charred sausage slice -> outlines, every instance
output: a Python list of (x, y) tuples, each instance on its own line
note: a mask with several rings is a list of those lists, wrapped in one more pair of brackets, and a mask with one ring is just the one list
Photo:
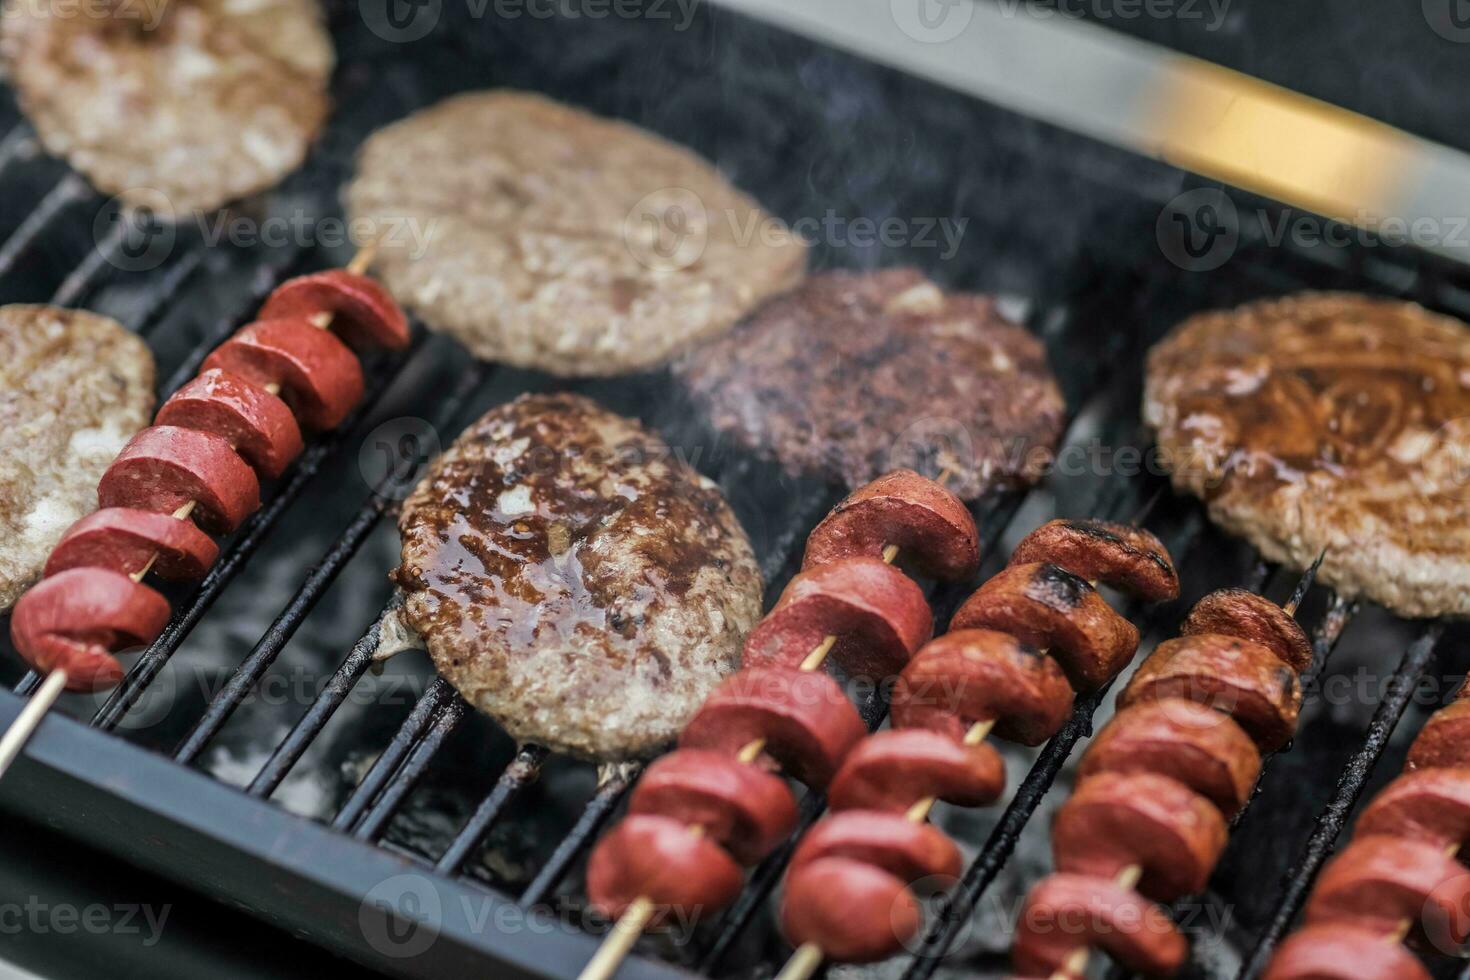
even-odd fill
[(99, 568), (74, 568), (46, 578), (22, 596), (14, 608), (10, 626), (12, 640), (18, 652), (41, 674), (64, 668), (69, 690), (99, 690), (113, 685), (122, 679), (122, 669), (112, 652), (153, 641), (167, 623), (171, 609), (162, 595), (118, 572)]
[(1101, 948), (1127, 968), (1150, 977), (1170, 976), (1180, 968), (1188, 953), (1187, 941), (1172, 920), (1152, 902), (1104, 877), (1059, 873), (1040, 881), (1028, 895), (1018, 924), (1012, 952), (1013, 964), (1019, 973), (1046, 978), (1062, 967), (1077, 948)]
[(1260, 980), (1429, 980), (1430, 975), (1418, 959), (1399, 944), (1385, 941), (1381, 933), (1342, 923), (1327, 925), (1309, 925), (1284, 940)]
[(1470, 701), (1458, 699), (1462, 696), (1457, 694), (1457, 699), (1432, 714), (1411, 745), (1406, 762), (1406, 769), (1410, 771), (1446, 767), (1470, 767)]
[(278, 478), (303, 449), (302, 435), (294, 415), (283, 400), (240, 376), (216, 368), (205, 371), (174, 394), (159, 411), (155, 424), (177, 426), (215, 434), (225, 439), (266, 479)]
[(1045, 562), (1054, 564), (1085, 580), (1103, 583), (1150, 602), (1170, 600), (1179, 596), (1178, 574), (1167, 550), (1153, 533), (1134, 526), (1097, 520), (1071, 520), (1057, 519), (1042, 525), (1023, 539), (1011, 555), (1011, 565)]
[(789, 875), (780, 910), (781, 930), (794, 947), (810, 942), (819, 946), (827, 958), (838, 962), (867, 963), (884, 959), (898, 951), (917, 934), (921, 924), (919, 902), (900, 878), (866, 862), (849, 858), (829, 857), (811, 861)]
[(361, 399), (365, 387), (360, 363), (350, 349), (330, 331), (316, 327), (305, 317), (257, 321), (246, 326), (210, 354), (203, 363), (204, 370), (218, 368), (240, 376), (261, 387), (277, 384), (285, 401), (290, 404), (304, 428), (325, 431), (338, 425)]
[(1439, 848), (1459, 847), (1470, 841), (1470, 768), (1435, 768), (1405, 773), (1394, 780), (1375, 797), (1358, 818), (1354, 832), (1361, 835), (1384, 835), (1424, 842)]
[(930, 823), (912, 821), (897, 813), (859, 810), (848, 810), (829, 815), (804, 836), (791, 859), (789, 874), (796, 875), (804, 865), (826, 858), (846, 858), (872, 865), (892, 874), (911, 887), (918, 886), (925, 892), (936, 892), (951, 887), (962, 870), (963, 862), (958, 848), (944, 833)]
[(589, 860), (586, 883), (588, 896), (593, 908), (612, 919), (620, 917), (638, 896), (652, 900), (656, 910), (649, 924), (658, 925), (671, 917), (680, 922), (690, 922), (729, 903), (739, 891), (744, 879), (738, 864), (717, 844), (676, 820), (644, 813), (629, 816), (597, 844)]
[(370, 277), (355, 274), (345, 269), (333, 269), (290, 279), (275, 289), (259, 312), (260, 320), (310, 318), (328, 314), (332, 316), (331, 328), (356, 350), (363, 351), (377, 349), (402, 350), (409, 345), (410, 332), (406, 317), (385, 287)]
[(1280, 606), (1261, 596), (1244, 589), (1229, 588), (1212, 592), (1201, 599), (1191, 610), (1180, 630), (1182, 635), (1221, 634), (1253, 641), (1271, 649), (1283, 663), (1299, 674), (1306, 670), (1312, 662), (1311, 643), (1300, 625)]
[(203, 529), (218, 533), (230, 533), (260, 505), (259, 486), (255, 473), (224, 439), (214, 434), (173, 426), (153, 426), (141, 431), (132, 439), (104, 473), (98, 485), (99, 507), (124, 507), (171, 514), (189, 501), (197, 502), (194, 518)]
[(1446, 953), (1455, 953), (1465, 940), (1468, 927), (1463, 910), (1470, 907), (1470, 871), (1440, 847), (1427, 842), (1374, 834), (1358, 836), (1324, 868), (1304, 911), (1307, 925), (1346, 924), (1387, 937), (1395, 937), (1405, 919), (1411, 923), (1410, 939), (1425, 943)]
[(868, 737), (848, 754), (828, 791), (828, 805), (834, 810), (874, 810), (903, 813), (923, 798), (934, 797), (959, 806), (982, 806), (997, 799), (1005, 787), (1004, 760), (991, 744), (966, 745), (938, 732), (921, 729), (883, 731)]
[(795, 802), (785, 779), (715, 751), (685, 748), (666, 754), (651, 765), (638, 783), (630, 799), (629, 812), (653, 814), (672, 818), (687, 826), (701, 828), (709, 838), (724, 847), (742, 864), (756, 864), (774, 849), (794, 828), (797, 817)]
[(203, 577), (218, 555), (218, 545), (191, 521), (135, 508), (113, 507), (96, 511), (75, 523), (62, 537), (48, 559), (44, 575), (51, 576), (71, 568), (92, 567), (108, 569), (130, 575), (143, 570), (152, 561), (152, 570), (166, 580), (195, 580)]

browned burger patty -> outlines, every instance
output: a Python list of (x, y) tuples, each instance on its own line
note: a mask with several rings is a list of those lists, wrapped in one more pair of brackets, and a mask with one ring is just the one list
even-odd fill
[(6, 5), (0, 37), (8, 77), (46, 150), (64, 157), (103, 191), (166, 213), (208, 209), (273, 185), (299, 165), (328, 111), (327, 84), (335, 58), (315, 0), (109, 0), (100, 6), (17, 0)]
[(9, 608), (40, 575), (50, 551), (70, 525), (97, 507), (97, 481), (128, 440), (150, 421), (154, 400), (154, 362), (147, 345), (116, 322), (96, 314), (41, 305), (0, 306), (0, 609)]
[(603, 761), (647, 756), (673, 740), (713, 687), (736, 666), (743, 637), (761, 615), (762, 581), (745, 533), (713, 483), (673, 457), (667, 445), (638, 425), (575, 395), (528, 395), (484, 415), (440, 458), (406, 502), (400, 520), (402, 563), (393, 576), (407, 595), (403, 619), (422, 636), (438, 670), (474, 705), (492, 716), (516, 739)]
[(1320, 579), (1348, 597), (1366, 596), (1410, 617), (1470, 613), (1470, 328), (1460, 321), (1434, 314), (1414, 304), (1350, 294), (1305, 293), (1194, 316), (1150, 352), (1143, 410), (1177, 486), (1205, 499), (1214, 521), (1251, 541), (1267, 558), (1304, 569), (1326, 548)]
[(790, 473), (815, 472), (853, 488), (903, 464), (933, 475), (946, 468), (952, 473), (950, 488), (968, 500), (991, 488), (1031, 483), (1045, 470), (1061, 431), (1065, 407), (1039, 340), (1001, 315), (987, 296), (944, 292), (913, 268), (864, 273), (833, 272), (814, 277), (794, 292), (769, 303), (730, 334), (694, 352), (677, 370), (716, 428), (730, 432), (741, 444), (779, 461)]

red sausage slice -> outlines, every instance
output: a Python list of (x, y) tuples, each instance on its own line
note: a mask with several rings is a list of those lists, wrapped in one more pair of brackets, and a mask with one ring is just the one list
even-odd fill
[(1174, 698), (1196, 701), (1229, 714), (1251, 736), (1262, 753), (1277, 751), (1289, 742), (1295, 730), (1303, 696), (1298, 675), (1282, 663), (1270, 649), (1258, 643), (1219, 634), (1198, 634), (1172, 639), (1160, 644), (1141, 666), (1117, 701), (1120, 708), (1146, 701)]
[(901, 675), (892, 692), (892, 717), (895, 728), (929, 728), (959, 742), (974, 722), (995, 720), (995, 735), (1027, 745), (1038, 745), (1059, 730), (1071, 713), (1075, 694), (1057, 662), (1008, 633), (979, 629), (955, 629), (920, 648)]
[(68, 690), (99, 690), (116, 684), (122, 677), (122, 669), (112, 652), (151, 642), (167, 624), (171, 608), (161, 594), (115, 571), (98, 568), (74, 568), (44, 579), (21, 597), (12, 611), (11, 636), (16, 649), (36, 671), (47, 673), (58, 668), (66, 670)]
[(1405, 773), (1397, 778), (1379, 793), (1358, 818), (1355, 833), (1361, 835), (1384, 835), (1424, 842), (1442, 850), (1470, 843), (1470, 768), (1438, 768)]
[(830, 654), (852, 677), (887, 678), (901, 670), (912, 654), (932, 636), (933, 616), (921, 588), (903, 572), (877, 559), (853, 558), (813, 567), (793, 577), (769, 615), (750, 633), (744, 648), (743, 665), (797, 667), (829, 634), (838, 638)]
[(1386, 942), (1381, 934), (1342, 924), (1307, 926), (1283, 941), (1260, 980), (1429, 980), (1430, 975), (1418, 959), (1397, 943)]
[(809, 534), (803, 569), (855, 557), (881, 558), (886, 545), (898, 545), (903, 560), (925, 575), (945, 580), (961, 580), (973, 575), (980, 565), (978, 533), (973, 517), (959, 498), (936, 482), (905, 468), (883, 475), (848, 496)]
[(1054, 564), (1085, 580), (1103, 583), (1150, 602), (1170, 600), (1179, 596), (1178, 574), (1167, 550), (1153, 533), (1134, 526), (1096, 520), (1058, 520), (1042, 525), (1021, 541), (1011, 556), (1010, 565), (1046, 562)]
[(330, 331), (318, 328), (304, 319), (261, 320), (247, 325), (209, 355), (203, 365), (204, 369), (222, 368), (262, 387), (274, 384), (280, 386), (284, 400), (292, 406), (304, 428), (326, 431), (338, 425), (363, 396), (364, 382), (360, 364), (350, 349)]
[(586, 881), (588, 897), (594, 909), (615, 920), (640, 896), (650, 899), (657, 909), (649, 924), (658, 925), (671, 917), (685, 924), (726, 906), (738, 893), (744, 881), (739, 865), (715, 843), (675, 820), (658, 816), (640, 814), (629, 816), (598, 843), (589, 860)]
[(679, 738), (681, 747), (707, 749), (733, 756), (754, 739), (765, 739), (764, 752), (778, 761), (787, 772), (810, 787), (825, 788), (848, 753), (868, 733), (860, 717), (836, 681), (824, 673), (760, 667), (745, 669), (726, 680), (709, 696)]
[(311, 318), (323, 314), (332, 314), (331, 328), (357, 350), (383, 349), (398, 350), (406, 348), (410, 341), (410, 331), (406, 317), (386, 289), (373, 279), (340, 268), (293, 278), (280, 285), (269, 297), (259, 313), (259, 319)]
[(1407, 771), (1445, 767), (1470, 767), (1470, 701), (1460, 699), (1464, 694), (1457, 694), (1457, 699), (1432, 714), (1410, 747), (1406, 762)]
[(191, 500), (196, 501), (195, 520), (203, 529), (217, 533), (233, 532), (246, 517), (259, 507), (259, 485), (254, 472), (223, 438), (213, 434), (174, 426), (152, 426), (137, 433), (100, 478), (98, 489), (99, 506), (135, 508), (160, 513), (172, 513)]
[(1236, 814), (1249, 798), (1261, 767), (1260, 755), (1253, 742), (1232, 718), (1211, 708), (1181, 698), (1138, 703), (1118, 712), (1094, 739), (1081, 760), (1079, 775), (1083, 779), (1105, 772), (1133, 773), (1150, 772), (1169, 777), (1211, 801), (1227, 818)]
[(1149, 898), (1167, 902), (1203, 891), (1227, 840), (1227, 827), (1219, 811), (1209, 801), (1169, 777), (1145, 773), (1106, 773), (1084, 780), (1056, 815), (1052, 837), (1054, 861), (1058, 870), (1112, 879), (1124, 868), (1134, 864), (1144, 869), (1137, 890)]
[(894, 954), (917, 935), (922, 921), (917, 899), (899, 877), (867, 863), (847, 858), (830, 857), (810, 862), (789, 874), (780, 910), (781, 930), (794, 947), (810, 942), (819, 946), (828, 960), (852, 963), (876, 962)]
[(158, 412), (155, 424), (177, 426), (212, 433), (225, 439), (266, 479), (278, 478), (303, 449), (302, 434), (294, 416), (283, 400), (241, 377), (216, 368), (205, 371), (174, 394)]
[(1172, 976), (1183, 964), (1188, 954), (1188, 943), (1173, 921), (1153, 903), (1105, 878), (1063, 873), (1041, 880), (1029, 894), (1017, 925), (1012, 952), (1013, 966), (1022, 974), (1046, 977), (1061, 969), (1077, 948), (1100, 948), (1129, 969), (1153, 977)]
[(806, 834), (792, 856), (789, 874), (796, 875), (804, 865), (827, 858), (846, 858), (872, 865), (892, 874), (909, 886), (921, 885), (924, 892), (933, 893), (950, 888), (962, 870), (963, 862), (959, 849), (941, 830), (926, 822), (913, 822), (900, 814), (874, 811), (848, 810), (829, 815)]
[(981, 806), (998, 799), (1005, 787), (1004, 761), (993, 746), (983, 743), (970, 747), (939, 733), (921, 729), (883, 731), (868, 737), (849, 753), (828, 791), (828, 805), (834, 810), (872, 810), (903, 813), (919, 800), (934, 797), (959, 806)]
[(218, 546), (191, 521), (139, 509), (116, 507), (97, 511), (81, 519), (68, 529), (49, 556), (44, 573), (48, 577), (71, 568), (99, 567), (131, 575), (146, 567), (157, 556), (152, 568), (160, 577), (170, 580), (195, 580), (203, 577), (218, 555)]
[(1305, 908), (1305, 921), (1310, 925), (1343, 923), (1388, 937), (1396, 935), (1404, 919), (1411, 922), (1410, 938), (1427, 943), (1445, 953), (1456, 953), (1470, 928), (1464, 912), (1470, 905), (1470, 871), (1440, 847), (1424, 842), (1377, 835), (1358, 836), (1325, 867)]
[(672, 818), (689, 827), (702, 827), (707, 837), (724, 847), (743, 864), (756, 864), (773, 850), (794, 828), (797, 817), (796, 805), (789, 787), (782, 778), (718, 752), (685, 748), (669, 753), (652, 764), (638, 783), (630, 799), (629, 812), (654, 814)]
[(1051, 563), (1030, 563), (1010, 566), (992, 578), (966, 600), (952, 618), (951, 629), (986, 628), (1012, 634), (1024, 642), (1048, 651), (1061, 662), (1077, 689), (1094, 689), (1113, 677), (1130, 661), (1139, 641), (1138, 629), (1112, 609), (1087, 581)]
[(1311, 643), (1300, 625), (1280, 606), (1261, 596), (1244, 589), (1230, 588), (1216, 591), (1205, 596), (1192, 608), (1180, 630), (1183, 635), (1210, 633), (1227, 635), (1256, 642), (1273, 650), (1281, 661), (1299, 674), (1310, 666), (1312, 659)]

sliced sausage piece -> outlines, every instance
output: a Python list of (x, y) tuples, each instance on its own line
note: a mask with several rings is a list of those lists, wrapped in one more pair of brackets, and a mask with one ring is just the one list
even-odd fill
[(1074, 693), (1058, 663), (1040, 651), (1009, 634), (985, 629), (955, 629), (923, 646), (900, 675), (892, 693), (891, 706), (894, 728), (930, 728), (958, 742), (975, 722), (995, 720), (995, 735), (1026, 745), (1039, 745), (1060, 729), (1072, 712)]
[(973, 517), (960, 499), (937, 482), (905, 468), (884, 475), (851, 493), (812, 531), (807, 541), (803, 567), (809, 568), (852, 557), (881, 558), (887, 545), (897, 546), (904, 561), (921, 573), (941, 580), (962, 580), (976, 573), (980, 562), (978, 532)]
[(1056, 656), (1078, 689), (1094, 689), (1113, 677), (1130, 661), (1139, 641), (1138, 629), (1112, 609), (1087, 581), (1052, 563), (1012, 564), (984, 584), (954, 613), (951, 629), (987, 628), (1009, 633)]
[(849, 858), (831, 857), (810, 862), (789, 874), (780, 910), (781, 932), (794, 947), (812, 942), (821, 948), (827, 960), (851, 963), (872, 963), (893, 955), (917, 935), (922, 921), (918, 900), (900, 878), (871, 864)]
[(240, 376), (216, 368), (205, 371), (176, 392), (159, 411), (155, 424), (175, 426), (213, 433), (225, 439), (266, 479), (278, 478), (303, 449), (302, 435), (294, 415), (283, 400)]
[(44, 579), (22, 596), (13, 609), (10, 627), (15, 650), (38, 672), (47, 673), (58, 668), (66, 670), (68, 690), (99, 690), (115, 685), (122, 677), (122, 669), (112, 652), (151, 642), (165, 628), (171, 609), (162, 595), (118, 572), (100, 568), (74, 568)]
[(1204, 705), (1181, 699), (1165, 699), (1138, 703), (1117, 712), (1094, 739), (1080, 761), (1079, 776), (1084, 779), (1105, 772), (1131, 773), (1150, 772), (1173, 778), (1212, 802), (1229, 819), (1248, 801), (1261, 767), (1260, 754), (1251, 739), (1232, 718)]
[(781, 668), (747, 668), (727, 679), (710, 695), (686, 727), (680, 739), (680, 747), (707, 749), (734, 756), (755, 739), (765, 739), (764, 753), (775, 759), (789, 774), (809, 786), (824, 790), (848, 753), (868, 733), (858, 713), (835, 680), (820, 671), (799, 671)]
[(260, 506), (257, 475), (223, 437), (177, 426), (152, 426), (136, 434), (105, 472), (98, 484), (98, 506), (135, 508), (158, 513), (172, 513), (191, 500), (197, 503), (193, 518), (206, 531), (225, 534), (234, 531), (245, 518)]
[(1381, 791), (1367, 806), (1357, 820), (1354, 832), (1359, 835), (1384, 835), (1424, 842), (1444, 850), (1450, 847), (1458, 848), (1470, 841), (1470, 768), (1435, 768), (1403, 773)]
[(806, 834), (792, 856), (789, 874), (796, 875), (802, 866), (826, 858), (847, 858), (875, 866), (895, 876), (911, 887), (918, 886), (927, 894), (951, 888), (964, 866), (957, 846), (938, 828), (927, 822), (915, 822), (898, 813), (856, 810), (847, 810), (829, 815)]
[(1077, 948), (1100, 948), (1128, 969), (1153, 977), (1172, 976), (1183, 964), (1188, 954), (1188, 943), (1173, 921), (1157, 906), (1131, 890), (1121, 888), (1108, 878), (1062, 873), (1045, 878), (1030, 891), (1017, 924), (1012, 953), (1013, 965), (1019, 973), (1047, 978), (1062, 967)]
[(922, 729), (882, 731), (868, 737), (849, 753), (828, 791), (828, 804), (832, 810), (874, 810), (903, 813), (921, 799), (932, 797), (960, 806), (980, 806), (995, 801), (1005, 788), (1004, 760), (991, 744), (966, 745), (940, 733)]
[(1456, 699), (1432, 714), (1411, 745), (1406, 760), (1406, 769), (1410, 771), (1446, 767), (1470, 767), (1470, 701), (1460, 699), (1461, 695), (1457, 694)]
[(410, 329), (404, 313), (384, 287), (374, 279), (341, 268), (291, 278), (275, 289), (259, 312), (260, 320), (312, 318), (326, 314), (332, 316), (330, 327), (357, 351), (377, 349), (402, 350), (410, 343)]
[(1103, 583), (1149, 602), (1172, 600), (1179, 595), (1179, 578), (1169, 552), (1155, 535), (1139, 527), (1097, 520), (1073, 520), (1055, 519), (1043, 525), (1025, 537), (1012, 553), (1009, 564), (1052, 563), (1085, 580)]
[(1283, 664), (1269, 648), (1257, 643), (1220, 634), (1198, 634), (1171, 639), (1160, 644), (1140, 667), (1118, 700), (1119, 708), (1146, 701), (1180, 698), (1204, 704), (1229, 714), (1249, 734), (1264, 754), (1285, 747), (1294, 733), (1303, 695), (1297, 673)]
[(783, 778), (723, 754), (707, 750), (684, 748), (665, 755), (651, 765), (636, 786), (629, 803), (629, 813), (648, 813), (672, 818), (687, 826), (703, 828), (705, 835), (728, 850), (742, 864), (756, 864), (785, 839), (797, 823), (797, 810), (791, 791)]
[(1384, 941), (1383, 934), (1339, 923), (1328, 925), (1309, 925), (1287, 938), (1281, 945), (1261, 976), (1261, 980), (1430, 980), (1430, 975), (1418, 959), (1397, 943)]
[(170, 580), (195, 580), (203, 577), (218, 555), (218, 545), (191, 521), (178, 519), (170, 515), (132, 508), (114, 507), (96, 511), (78, 521), (68, 529), (49, 556), (44, 573), (48, 577), (71, 568), (90, 567), (104, 568), (130, 575), (140, 571), (153, 561), (152, 570), (162, 578)]
[(829, 655), (851, 676), (883, 679), (898, 673), (915, 651), (932, 636), (933, 616), (922, 591), (912, 579), (894, 567), (872, 558), (852, 558), (813, 567), (794, 576), (769, 615), (747, 636), (742, 663), (746, 666), (782, 666), (796, 668), (828, 635), (838, 638)]
[(1270, 648), (1282, 662), (1299, 674), (1306, 670), (1312, 662), (1312, 646), (1306, 634), (1296, 620), (1281, 607), (1262, 596), (1241, 588), (1227, 588), (1207, 594), (1192, 608), (1180, 630), (1183, 635), (1214, 633), (1250, 640)]
[(244, 327), (205, 358), (203, 369), (219, 368), (238, 375), (259, 386), (278, 385), (285, 401), (292, 407), (304, 428), (323, 431), (337, 426), (363, 396), (364, 382), (361, 367), (353, 352), (329, 330), (320, 329), (304, 318), (259, 320)]
[(1056, 815), (1052, 836), (1054, 863), (1059, 871), (1111, 878), (1124, 868), (1135, 864), (1144, 870), (1137, 891), (1163, 903), (1203, 891), (1226, 842), (1228, 829), (1220, 812), (1206, 799), (1170, 777), (1147, 773), (1104, 773), (1084, 780)]
[(589, 860), (586, 878), (587, 895), (593, 907), (611, 919), (618, 918), (640, 896), (653, 901), (656, 910), (649, 924), (656, 925), (671, 917), (685, 924), (726, 906), (738, 893), (744, 881), (740, 866), (716, 843), (672, 818), (637, 813), (629, 816), (599, 842)]
[(1456, 953), (1470, 930), (1465, 911), (1470, 908), (1470, 871), (1442, 848), (1427, 842), (1376, 835), (1359, 835), (1324, 867), (1304, 910), (1307, 925), (1346, 924), (1387, 937), (1395, 936), (1405, 920), (1411, 922), (1410, 939), (1448, 953)]

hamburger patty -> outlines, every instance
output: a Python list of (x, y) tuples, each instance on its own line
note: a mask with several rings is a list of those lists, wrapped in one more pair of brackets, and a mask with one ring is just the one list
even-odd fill
[(933, 475), (948, 468), (951, 490), (969, 500), (992, 488), (1036, 481), (1048, 465), (1063, 424), (1065, 406), (1039, 340), (1004, 318), (988, 296), (944, 292), (913, 268), (864, 273), (833, 272), (814, 277), (796, 291), (770, 303), (727, 336), (696, 351), (676, 370), (715, 426), (749, 448), (779, 461), (789, 473), (817, 472), (852, 489), (902, 465)]
[(345, 200), (352, 218), (368, 220), (386, 231), (375, 266), (397, 299), (433, 328), (454, 336), (478, 357), (565, 375), (609, 375), (654, 367), (691, 344), (724, 331), (767, 296), (787, 289), (803, 275), (806, 249), (697, 155), (633, 126), (594, 116), (532, 94), (503, 90), (459, 95), (385, 128), (367, 140)]
[(671, 456), (669, 448), (644, 428), (576, 395), (531, 395), (493, 410), (480, 419), (440, 458), (406, 502), (400, 520), (402, 564), (392, 575), (407, 595), (402, 619), (422, 637), (439, 672), (516, 739), (602, 761), (649, 756), (674, 739), (717, 682), (735, 668), (743, 637), (761, 615), (762, 584), (747, 537), (714, 484)]
[(154, 361), (145, 343), (112, 320), (95, 314), (39, 305), (0, 306), (0, 609), (9, 608), (39, 577), (51, 549), (70, 525), (97, 507), (97, 480), (130, 438), (150, 421), (154, 402)]
[(46, 150), (64, 157), (104, 192), (161, 211), (211, 210), (231, 200), (271, 186), (299, 165), (328, 111), (326, 88), (335, 57), (315, 0), (255, 0), (243, 4), (220, 0), (108, 0), (106, 17), (65, 4), (20, 0), (6, 7), (0, 39), (10, 81)]
[(1156, 436), (1175, 485), (1205, 499), (1214, 521), (1248, 540), (1269, 559), (1303, 569), (1327, 549), (1318, 577), (1347, 597), (1365, 596), (1410, 617), (1470, 613), (1470, 328), (1457, 320), (1431, 313), (1414, 304), (1350, 294), (1305, 293), (1195, 316), (1179, 326), (1149, 354), (1143, 414)]

